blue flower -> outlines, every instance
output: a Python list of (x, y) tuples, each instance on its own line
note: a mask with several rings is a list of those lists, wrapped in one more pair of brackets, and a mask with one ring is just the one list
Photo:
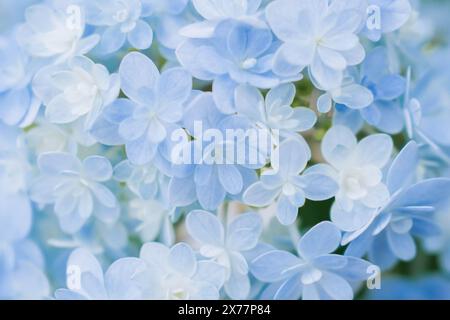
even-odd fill
[[(187, 159), (189, 163), (183, 172), (174, 175), (169, 184), (169, 199), (171, 204), (175, 206), (187, 206), (197, 200), (205, 210), (215, 210), (228, 196), (235, 199), (240, 199), (244, 190), (257, 179), (254, 169), (264, 166), (265, 157), (264, 156), (266, 149), (259, 150), (259, 143), (254, 148), (257, 158), (255, 163), (251, 163), (251, 154), (246, 152), (238, 162), (239, 146), (243, 145), (251, 147), (250, 143), (246, 138), (232, 137), (226, 134), (226, 131), (242, 130), (244, 132), (251, 127), (247, 119), (235, 115), (227, 116), (219, 112), (210, 93), (202, 93), (195, 98), (186, 110), (183, 125), (196, 140), (186, 142), (183, 151), (192, 155)], [(207, 134), (203, 135), (209, 128), (221, 137), (211, 137), (207, 138)], [(195, 127), (196, 122), (202, 124), (201, 132), (196, 132)], [(234, 153), (228, 151), (234, 149)]]
[(423, 238), (434, 237), (440, 232), (438, 227), (433, 220), (432, 215), (446, 204), (447, 196), (450, 192), (450, 180), (445, 178), (434, 178), (415, 182), (416, 170), (418, 163), (417, 146), (416, 142), (409, 142), (392, 163), (390, 167), (385, 181), (391, 195), (387, 202), (382, 206), (361, 226), (356, 230), (345, 234), (342, 241), (342, 245), (349, 244), (345, 253), (352, 256), (361, 256), (368, 253), (370, 261), (383, 268), (389, 268), (398, 260), (409, 261), (416, 256), (416, 246), (413, 239), (413, 235)]
[(342, 82), (345, 69), (349, 66), (357, 65), (362, 62), (365, 56), (365, 52), (356, 34), (363, 18), (361, 14), (337, 1), (330, 2), (326, 0), (307, 0), (300, 2), (293, 0), (278, 0), (270, 3), (266, 9), (266, 17), (274, 33), (283, 43), (276, 53), (274, 71), (279, 74), (291, 76), (297, 74), (305, 67), (309, 67), (309, 73), (313, 82), (318, 88), (327, 90), (338, 87)]
[(317, 170), (334, 178), (339, 187), (336, 197), (336, 201), (331, 210), (331, 219), (341, 229), (347, 231), (353, 231), (359, 228), (374, 216), (378, 208), (386, 204), (391, 194), (384, 180), (383, 168), (388, 164), (392, 154), (393, 144), (391, 137), (385, 134), (379, 134), (371, 135), (358, 142), (351, 130), (342, 126), (335, 126), (328, 131), (322, 140), (322, 155), (331, 166), (320, 164), (316, 166)]
[[(404, 127), (405, 123), (403, 107), (398, 99), (405, 93), (406, 87), (406, 81), (402, 76), (392, 73), (390, 69), (387, 50), (381, 46), (371, 51), (362, 65), (360, 75), (354, 75), (353, 78), (357, 83), (351, 88), (341, 88), (341, 95), (348, 98), (343, 100), (342, 97), (333, 97), (333, 100), (340, 104), (336, 108), (334, 123), (348, 126), (357, 131), (362, 125), (362, 121), (364, 120), (371, 125), (387, 133), (399, 133)], [(372, 96), (373, 100), (366, 99), (362, 99), (364, 91)], [(360, 86), (359, 90), (355, 90), (355, 86)]]
[(75, 250), (71, 253), (67, 262), (66, 268), (68, 289), (57, 289), (55, 293), (55, 298), (60, 300), (131, 300), (142, 299), (142, 285), (135, 276), (141, 272), (145, 270), (145, 263), (141, 260), (137, 258), (123, 258), (115, 261), (104, 274), (102, 268), (98, 260), (86, 249), (80, 248)]
[(267, 206), (276, 201), (277, 205), (277, 216), (280, 222), (285, 225), (290, 225), (294, 223), (297, 217), (298, 209), (304, 205), (306, 199), (317, 201), (325, 200), (333, 197), (336, 193), (338, 186), (336, 182), (326, 174), (319, 172), (315, 172), (314, 166), (307, 170), (301, 175), (299, 175), (306, 167), (307, 163), (310, 158), (310, 150), (302, 140), (291, 139), (282, 142), (275, 152), (277, 160), (272, 163), (273, 170), (263, 172), (261, 176), (261, 180), (251, 185), (245, 192), (243, 198), (245, 203), (252, 206), (261, 207)]
[[(182, 43), (176, 50), (177, 57), (180, 63), (191, 72), (194, 77), (202, 80), (213, 81), (213, 88), (214, 98), (221, 111), (225, 113), (234, 113), (234, 108), (233, 102), (234, 90), (238, 84), (248, 84), (260, 88), (268, 88), (275, 87), (289, 78), (276, 76), (272, 70), (274, 53), (278, 45), (274, 40), (271, 30), (263, 23), (259, 21), (250, 21), (224, 20), (215, 27), (213, 34), (204, 37), (192, 36)], [(298, 75), (289, 79), (299, 79)]]
[(111, 103), (118, 97), (120, 89), (120, 82), (117, 74), (110, 75), (106, 67), (100, 64), (96, 64), (91, 60), (81, 55), (70, 60), (66, 65), (62, 64), (43, 68), (38, 72), (33, 80), (33, 90), (38, 97), (42, 100), (46, 108), (45, 113), (46, 118), (52, 123), (61, 124), (73, 123), (79, 119), (84, 122), (84, 129), (88, 130), (99, 116), (105, 106)]
[(82, 163), (75, 156), (65, 153), (47, 153), (39, 156), (38, 161), (38, 165), (41, 172), (40, 177), (36, 180), (31, 188), (31, 198), (36, 202), (40, 204), (53, 204), (55, 213), (58, 217), (60, 225), (62, 230), (68, 233), (75, 233), (81, 229), (93, 214), (100, 219), (106, 222), (112, 223), (118, 219), (120, 212), (120, 208), (115, 196), (110, 190), (101, 183), (109, 180), (112, 176), (112, 168), (108, 159), (100, 156), (92, 156), (85, 158)]
[(190, 246), (184, 243), (179, 243), (169, 249), (169, 248), (159, 243), (151, 242), (153, 243), (147, 243), (141, 248), (140, 257), (146, 264), (146, 268), (140, 278), (142, 282), (147, 284), (144, 291), (144, 298), (149, 299), (190, 300), (215, 300), (219, 299), (219, 292), (225, 280), (225, 269), (220, 265), (214, 262), (198, 260)]
[(230, 298), (235, 299), (246, 299), (250, 292), (250, 281), (248, 275), (248, 267), (246, 259), (241, 252), (253, 249), (257, 244), (260, 235), (262, 231), (262, 221), (258, 214), (252, 213), (243, 214), (231, 221), (225, 229), (217, 217), (207, 211), (191, 211), (187, 217), (186, 224), (187, 229), (191, 237), (201, 244), (200, 251), (201, 255), (218, 263), (226, 269), (225, 291)]
[(294, 99), (296, 90), (294, 85), (290, 83), (284, 84), (270, 90), (267, 94), (265, 100), (259, 90), (253, 87), (246, 85), (242, 85), (237, 88), (235, 92), (235, 97), (236, 109), (239, 114), (247, 117), (254, 123), (255, 127), (267, 130), (270, 135), (277, 135), (277, 131), (283, 137), (295, 136), (297, 132), (303, 132), (312, 128), (316, 122), (317, 118), (313, 111), (304, 107), (291, 107)]
[(306, 233), (300, 240), (297, 247), (298, 256), (285, 251), (273, 250), (266, 252), (254, 259), (251, 263), (251, 271), (259, 280), (272, 283), (276, 287), (271, 298), (276, 299), (297, 299), (301, 297), (305, 300), (331, 299), (340, 300), (348, 300), (353, 298), (353, 290), (349, 282), (363, 281), (368, 278), (370, 263), (357, 258), (332, 254), (339, 246), (341, 234), (336, 226), (329, 222), (321, 222)]
[(21, 45), (31, 57), (42, 59), (50, 59), (56, 63), (64, 62), (72, 57), (85, 54), (91, 50), (99, 42), (99, 36), (94, 34), (83, 38), (85, 27), (85, 22), (81, 16), (73, 17), (73, 23), (67, 23), (71, 19), (66, 12), (66, 8), (59, 8), (53, 7), (47, 4), (39, 4), (28, 7), (25, 11), (25, 23), (19, 26), (17, 36), (18, 40)]
[(169, 133), (178, 128), (177, 123), (182, 119), (184, 104), (190, 96), (192, 89), (192, 81), (190, 75), (185, 70), (178, 68), (172, 68), (160, 74), (153, 62), (147, 57), (140, 53), (134, 52), (129, 54), (122, 60), (119, 71), (123, 91), (130, 99), (118, 99), (105, 109), (103, 115), (94, 125), (92, 129), (92, 134), (99, 142), (109, 145), (118, 145), (125, 144), (128, 158), (133, 164), (142, 165), (149, 163), (156, 155), (159, 145), (169, 138)]
[(121, 0), (115, 0), (109, 1), (101, 0), (85, 1), (86, 11), (86, 22), (91, 25), (99, 27), (96, 31), (101, 34), (101, 39), (96, 50), (103, 54), (109, 54), (118, 51), (124, 44), (127, 39), (131, 46), (137, 49), (148, 49), (152, 43), (153, 35), (152, 27), (143, 19), (152, 14), (152, 1), (144, 0), (129, 0), (125, 1)]

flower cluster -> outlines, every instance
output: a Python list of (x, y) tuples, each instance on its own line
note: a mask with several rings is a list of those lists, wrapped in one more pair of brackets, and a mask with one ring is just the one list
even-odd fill
[[(447, 18), (433, 1), (387, 0), (45, 0), (5, 1), (6, 12), (0, 11), (0, 299), (352, 299), (357, 295), (369, 298), (402, 298), (406, 287), (414, 298), (448, 298), (450, 293), (440, 289), (450, 271), (450, 121), (450, 68), (441, 62), (450, 52), (450, 39), (445, 23)], [(417, 281), (399, 278), (410, 274), (393, 268), (401, 261), (410, 263), (415, 273), (436, 272)], [(429, 258), (437, 255), (440, 267), (430, 270), (413, 261)], [(391, 272), (385, 290), (374, 292), (384, 280), (384, 272)]]

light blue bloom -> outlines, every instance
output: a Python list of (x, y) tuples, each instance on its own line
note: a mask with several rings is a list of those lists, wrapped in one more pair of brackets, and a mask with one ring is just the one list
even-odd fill
[(440, 210), (447, 201), (447, 197), (450, 192), (450, 180), (445, 178), (436, 178), (415, 182), (417, 164), (418, 164), (417, 146), (416, 142), (410, 142), (398, 155), (389, 168), (385, 182), (391, 196), (385, 204), (376, 210), (376, 214), (372, 215), (365, 223), (356, 230), (345, 234), (342, 241), (343, 245), (349, 244), (345, 253), (354, 256), (361, 256), (368, 253), (370, 261), (383, 268), (388, 268), (394, 265), (398, 260), (409, 261), (416, 256), (416, 246), (413, 239), (413, 235), (422, 238), (434, 237), (440, 232), (432, 217), (433, 213)]
[(119, 99), (106, 108), (102, 116), (92, 128), (92, 134), (99, 142), (109, 145), (118, 145), (125, 144), (128, 158), (133, 164), (142, 165), (149, 163), (155, 156), (160, 145), (170, 136), (170, 132), (178, 128), (177, 123), (182, 119), (184, 104), (190, 96), (192, 89), (192, 79), (188, 72), (180, 68), (172, 68), (160, 74), (153, 62), (147, 57), (140, 53), (134, 52), (129, 54), (122, 60), (119, 71), (123, 91), (130, 99)]
[(16, 125), (21, 127), (25, 127), (29, 125), (34, 121), (37, 114), (41, 103), (33, 93), (29, 84), (36, 67), (31, 63), (30, 59), (12, 39), (0, 36), (0, 120), (8, 125)]
[(274, 71), (279, 74), (291, 76), (300, 72), (303, 68), (308, 67), (311, 79), (318, 88), (327, 90), (338, 87), (342, 82), (345, 69), (349, 66), (357, 65), (362, 62), (365, 56), (365, 52), (356, 34), (364, 16), (357, 11), (346, 7), (344, 3), (339, 1), (317, 0), (307, 0), (300, 2), (293, 0), (278, 0), (270, 3), (266, 9), (266, 17), (274, 33), (283, 43), (276, 53)]
[(294, 99), (296, 90), (294, 85), (290, 83), (284, 84), (270, 90), (267, 94), (265, 99), (259, 90), (253, 87), (246, 85), (242, 85), (237, 88), (235, 92), (235, 97), (236, 109), (239, 115), (248, 117), (254, 124), (256, 128), (267, 130), (270, 135), (279, 135), (283, 137), (295, 136), (299, 132), (303, 132), (312, 128), (316, 122), (317, 118), (313, 111), (304, 107), (291, 107)]
[(363, 32), (371, 41), (379, 41), (383, 34), (394, 32), (399, 29), (407, 22), (410, 17), (412, 12), (412, 8), (409, 0), (368, 0), (367, 3), (366, 10), (369, 14), (368, 18), (370, 21), (366, 23)]
[(248, 267), (246, 259), (241, 252), (251, 250), (257, 245), (259, 237), (262, 231), (262, 220), (257, 213), (249, 213), (241, 215), (232, 220), (225, 228), (216, 216), (208, 212), (199, 210), (190, 212), (187, 217), (186, 224), (187, 229), (191, 237), (201, 244), (200, 251), (201, 255), (218, 263), (226, 269), (225, 291), (230, 298), (235, 299), (246, 299), (250, 292), (250, 281), (248, 275)]
[(306, 144), (299, 140), (291, 139), (282, 142), (275, 152), (277, 158), (276, 162), (272, 162), (272, 170), (263, 172), (261, 176), (261, 180), (250, 186), (245, 192), (243, 198), (244, 202), (249, 205), (259, 207), (267, 206), (274, 202), (277, 202), (277, 216), (280, 222), (285, 225), (290, 225), (294, 223), (297, 217), (298, 209), (304, 205), (306, 199), (317, 201), (325, 200), (333, 197), (338, 189), (338, 185), (332, 178), (325, 174), (320, 172), (315, 172), (314, 166), (307, 170), (301, 175), (298, 175), (305, 169), (310, 158), (310, 151)]
[[(197, 200), (205, 210), (215, 210), (228, 197), (234, 199), (240, 199), (244, 190), (257, 179), (254, 169), (264, 167), (267, 151), (264, 147), (259, 150), (259, 143), (254, 148), (257, 159), (253, 164), (249, 153), (244, 154), (243, 161), (238, 161), (239, 146), (246, 145), (251, 146), (247, 138), (231, 137), (226, 134), (226, 130), (241, 130), (245, 131), (252, 127), (246, 118), (237, 115), (227, 116), (219, 112), (217, 108), (211, 93), (202, 93), (195, 98), (186, 110), (183, 125), (195, 140), (186, 142), (186, 146), (183, 151), (191, 151), (191, 156), (188, 160), (192, 165), (185, 166), (185, 170), (179, 170), (181, 174), (175, 174), (169, 184), (169, 196), (170, 204), (176, 206), (187, 206)], [(203, 135), (205, 131), (212, 128), (221, 136), (221, 140), (214, 136), (207, 139)], [(195, 132), (195, 122), (202, 124), (202, 132)], [(228, 151), (234, 149), (234, 153)]]
[[(401, 131), (404, 127), (405, 123), (403, 107), (399, 99), (405, 92), (406, 88), (406, 81), (402, 76), (395, 74), (390, 71), (389, 58), (386, 47), (377, 47), (370, 52), (361, 67), (360, 75), (355, 74), (353, 77), (356, 82), (360, 84), (364, 89), (348, 91), (344, 89), (342, 91), (348, 98), (343, 100), (339, 99), (333, 99), (338, 103), (334, 119), (335, 124), (345, 125), (350, 127), (356, 131), (360, 129), (364, 120), (368, 123), (384, 132), (393, 134)], [(363, 104), (356, 101), (361, 97), (365, 88), (373, 97), (372, 101), (365, 99)], [(355, 109), (355, 104), (361, 107)]]
[(332, 254), (339, 246), (341, 238), (341, 234), (337, 227), (329, 222), (321, 222), (306, 233), (300, 240), (297, 246), (298, 256), (285, 251), (272, 250), (262, 254), (251, 262), (251, 271), (260, 281), (276, 283), (277, 289), (273, 291), (272, 299), (297, 299), (301, 297), (305, 300), (330, 300), (349, 300), (353, 298), (353, 289), (349, 283), (363, 281), (368, 278), (370, 263), (357, 258)]
[(160, 243), (152, 242), (146, 244), (141, 248), (140, 257), (146, 264), (146, 269), (140, 277), (141, 281), (146, 284), (144, 292), (144, 298), (149, 299), (190, 300), (214, 300), (219, 299), (219, 292), (225, 280), (225, 269), (220, 265), (214, 262), (198, 260), (190, 246), (184, 243), (178, 243), (170, 249)]
[[(213, 81), (213, 88), (214, 98), (221, 111), (229, 114), (235, 112), (233, 102), (234, 90), (238, 84), (248, 84), (260, 88), (272, 88), (289, 79), (275, 75), (272, 70), (274, 53), (279, 44), (273, 38), (271, 30), (263, 23), (258, 20), (254, 21), (248, 21), (224, 20), (217, 25), (212, 35), (205, 37), (192, 36), (185, 41), (177, 48), (176, 53), (179, 62), (197, 79)], [(299, 74), (290, 79), (299, 79)]]
[(117, 51), (122, 48), (127, 40), (131, 46), (137, 49), (148, 49), (152, 43), (153, 37), (153, 32), (151, 27), (144, 19), (152, 14), (152, 1), (146, 0), (114, 0), (110, 1), (106, 0), (85, 1), (86, 11), (86, 23), (100, 28), (95, 31), (101, 35), (101, 39), (95, 51), (105, 54), (109, 54)]
[(17, 38), (21, 45), (31, 57), (43, 59), (50, 59), (56, 63), (64, 62), (72, 57), (85, 54), (91, 50), (99, 41), (99, 36), (94, 34), (83, 38), (85, 27), (85, 22), (82, 16), (72, 17), (66, 13), (65, 8), (56, 8), (48, 4), (38, 4), (28, 7), (25, 11), (25, 23), (19, 26)]
[(88, 130), (99, 116), (105, 106), (111, 103), (118, 97), (120, 88), (120, 82), (117, 74), (110, 75), (106, 67), (100, 64), (96, 64), (91, 60), (82, 56), (71, 58), (67, 65), (63, 64), (43, 68), (38, 72), (33, 81), (33, 90), (38, 97), (42, 100), (46, 108), (45, 113), (46, 118), (52, 123), (61, 124), (73, 123), (79, 119), (83, 119), (84, 129)]
[(68, 233), (75, 233), (81, 229), (87, 222), (89, 218), (93, 215), (105, 222), (112, 223), (118, 219), (120, 212), (120, 207), (113, 193), (101, 183), (111, 179), (112, 175), (112, 168), (108, 159), (100, 156), (92, 156), (85, 158), (82, 162), (72, 155), (65, 153), (47, 153), (39, 156), (38, 160), (38, 164), (41, 174), (31, 188), (31, 198), (39, 204), (54, 204), (54, 211), (58, 217), (61, 229)]
[(137, 258), (123, 258), (115, 261), (104, 274), (102, 268), (98, 260), (86, 249), (80, 248), (75, 250), (71, 253), (67, 262), (67, 279), (68, 289), (57, 289), (55, 293), (55, 298), (59, 300), (131, 300), (142, 299), (142, 284), (137, 281), (136, 275), (145, 269), (145, 263), (141, 260)]
[(392, 154), (393, 144), (391, 137), (385, 134), (379, 134), (371, 135), (358, 142), (351, 130), (342, 126), (335, 126), (330, 129), (323, 138), (321, 149), (323, 157), (331, 166), (324, 164), (316, 165), (317, 171), (327, 174), (334, 178), (339, 187), (336, 197), (336, 201), (331, 210), (331, 219), (341, 229), (347, 231), (353, 231), (359, 228), (375, 215), (378, 208), (386, 204), (391, 194), (384, 180), (383, 168), (388, 164)]

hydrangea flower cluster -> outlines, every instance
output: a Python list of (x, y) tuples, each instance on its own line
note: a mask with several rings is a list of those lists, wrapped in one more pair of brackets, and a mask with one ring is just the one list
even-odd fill
[[(6, 10), (0, 9), (0, 299), (257, 299), (450, 298), (445, 277), (450, 276), (450, 94), (450, 67), (442, 62), (450, 53), (450, 39), (442, 2), (399, 0), (46, 0), (4, 1)], [(408, 264), (409, 268), (397, 268), (400, 262)]]

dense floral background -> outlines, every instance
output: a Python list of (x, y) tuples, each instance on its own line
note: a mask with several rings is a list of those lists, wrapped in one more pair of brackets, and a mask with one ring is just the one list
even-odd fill
[[(450, 35), (448, 27), (449, 0), (22, 0), (0, 0), (0, 299), (450, 299)], [(266, 146), (252, 146), (259, 158), (223, 161), (225, 147), (252, 144), (247, 138), (230, 139), (225, 132), (264, 132), (270, 141)], [(180, 146), (196, 155), (182, 162), (174, 161), (173, 154)], [(227, 137), (223, 140), (204, 139), (203, 132)], [(204, 131), (196, 131), (200, 122)]]

